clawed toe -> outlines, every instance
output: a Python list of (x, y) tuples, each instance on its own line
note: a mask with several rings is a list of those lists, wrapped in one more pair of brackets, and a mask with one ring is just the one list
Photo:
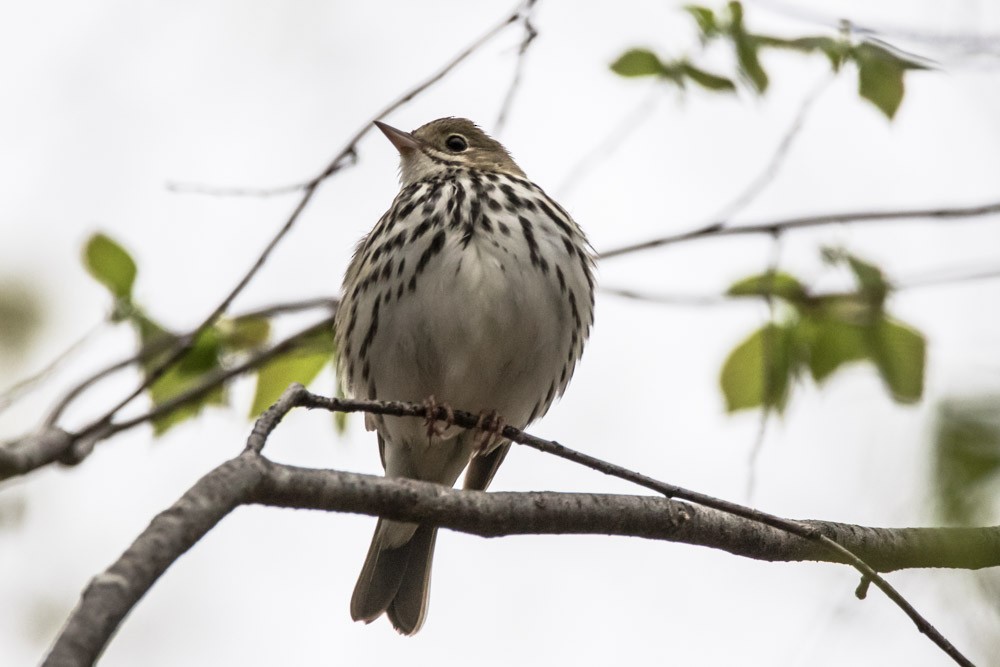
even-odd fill
[(500, 434), (502, 433), (507, 424), (503, 417), (495, 410), (481, 412), (477, 421), (476, 429), (480, 431), (476, 446), (476, 455), (484, 455), (490, 451), (501, 438)]
[[(427, 437), (439, 437), (449, 428), (454, 425), (454, 411), (448, 403), (439, 404), (433, 395), (426, 398), (423, 402), (425, 409), (425, 422)], [(439, 425), (440, 420), (436, 419), (435, 416), (439, 408), (444, 410), (446, 414), (446, 418), (444, 421), (444, 426)]]

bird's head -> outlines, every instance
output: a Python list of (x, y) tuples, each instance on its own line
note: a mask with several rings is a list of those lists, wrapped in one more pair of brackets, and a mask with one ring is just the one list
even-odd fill
[(374, 122), (399, 151), (401, 158), (401, 182), (403, 186), (443, 173), (450, 167), (459, 167), (504, 173), (524, 178), (524, 174), (501, 144), (490, 137), (469, 119), (448, 117), (432, 121), (411, 132), (405, 132), (378, 121)]

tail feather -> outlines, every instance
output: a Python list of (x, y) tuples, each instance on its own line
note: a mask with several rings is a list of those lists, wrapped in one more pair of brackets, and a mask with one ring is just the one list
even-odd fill
[(396, 547), (383, 547), (383, 520), (380, 519), (351, 600), (351, 615), (354, 620), (370, 623), (386, 612), (395, 629), (403, 635), (414, 635), (420, 628), (426, 616), (429, 599), (430, 574), (437, 531), (437, 527), (419, 526), (408, 541)]
[(413, 635), (419, 630), (425, 620), (429, 604), (430, 577), (437, 532), (437, 527), (420, 526), (408, 544), (409, 550), (409, 559), (406, 565), (406, 570), (395, 596), (387, 610), (388, 617), (396, 630), (405, 635)]

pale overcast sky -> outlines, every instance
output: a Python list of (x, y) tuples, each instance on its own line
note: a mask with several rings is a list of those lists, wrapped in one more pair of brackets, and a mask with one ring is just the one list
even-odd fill
[[(136, 296), (162, 321), (178, 329), (196, 324), (222, 298), (289, 214), (296, 197), (218, 198), (168, 192), (168, 180), (222, 186), (278, 186), (312, 177), (366, 119), (510, 11), (511, 0), (480, 2), (76, 2), (11, 3), (0, 22), (0, 276), (29, 279), (46, 295), (49, 324), (27, 357), (2, 369), (3, 382), (38, 367), (100, 320), (109, 306), (106, 294), (79, 266), (80, 243), (102, 229), (131, 249), (140, 264)], [(756, 563), (710, 549), (605, 537), (522, 537), (487, 540), (443, 531), (438, 541), (429, 619), (416, 638), (399, 638), (384, 619), (370, 626), (351, 623), (347, 604), (375, 522), (368, 517), (244, 507), (229, 518), (171, 568), (127, 619), (102, 660), (102, 665), (475, 664), (944, 665), (950, 662), (879, 592), (857, 601), (854, 571), (829, 565)], [(534, 22), (538, 30), (502, 140), (525, 171), (573, 214), (598, 250), (698, 226), (715, 217), (761, 170), (805, 99), (829, 74), (826, 59), (781, 55), (764, 58), (774, 85), (766, 98), (688, 93), (615, 77), (607, 67), (624, 49), (641, 44), (674, 58), (697, 48), (693, 25), (676, 3), (539, 1)], [(1000, 36), (1000, 13), (992, 2), (815, 2), (750, 2), (750, 26), (787, 35), (826, 34), (842, 15), (942, 67), (907, 76), (907, 95), (893, 124), (858, 96), (852, 68), (822, 89), (775, 180), (735, 219), (746, 222), (833, 211), (986, 203), (1000, 198), (1000, 61), (985, 48)], [(852, 367), (823, 387), (799, 390), (784, 420), (772, 423), (756, 464), (755, 506), (780, 515), (890, 526), (929, 525), (928, 432), (939, 398), (999, 384), (1000, 280), (913, 290), (893, 298), (891, 311), (928, 334), (927, 398), (917, 407), (894, 406), (869, 366)], [(725, 415), (716, 377), (726, 353), (767, 315), (760, 303), (699, 307), (638, 303), (601, 293), (591, 342), (566, 396), (532, 432), (673, 483), (744, 503), (758, 414)], [(0, 533), (0, 665), (37, 663), (90, 577), (110, 564), (142, 529), (204, 473), (242, 449), (252, 385), (233, 387), (233, 410), (212, 410), (155, 441), (144, 427), (109, 441), (78, 469), (48, 469), (0, 487), (0, 498), (25, 504), (23, 523)], [(237, 310), (336, 292), (355, 242), (381, 216), (397, 190), (395, 150), (376, 132), (361, 142), (358, 165), (329, 181), (236, 306)], [(818, 258), (821, 244), (842, 244), (902, 278), (937, 269), (998, 266), (1000, 226), (988, 221), (829, 228), (788, 236), (780, 249), (782, 268), (837, 286)], [(673, 294), (711, 294), (768, 265), (770, 244), (757, 238), (704, 241), (604, 262), (600, 284)], [(505, 32), (437, 86), (387, 119), (405, 130), (444, 115), (467, 116), (491, 131), (512, 74), (520, 31)], [(265, 452), (281, 463), (380, 472), (375, 437), (353, 418), (346, 436), (336, 436), (328, 415), (300, 412), (284, 422)], [(955, 644), (986, 663), (981, 627), (997, 621), (977, 600), (968, 573), (909, 571), (890, 578)], [(495, 480), (493, 489), (636, 492), (628, 485), (516, 447)], [(31, 429), (66, 382), (120, 356), (133, 342), (127, 329), (104, 333), (48, 388), (0, 416), (0, 439)], [(136, 379), (128, 375), (89, 394), (69, 416), (70, 426), (117, 399)], [(642, 125), (611, 145), (592, 170), (574, 170), (627, 119)], [(312, 388), (329, 394), (334, 376), (326, 371)]]

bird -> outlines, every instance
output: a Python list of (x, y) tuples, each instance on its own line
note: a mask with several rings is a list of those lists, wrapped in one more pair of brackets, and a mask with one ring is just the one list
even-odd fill
[[(468, 119), (446, 116), (407, 133), (382, 122), (374, 122), (400, 154), (400, 190), (386, 213), (358, 244), (346, 272), (334, 325), (339, 377), (347, 394), (356, 398), (412, 402), (492, 416), (494, 428), (500, 423), (522, 429), (546, 413), (555, 399), (563, 394), (579, 361), (594, 320), (594, 252), (574, 219), (526, 175), (503, 146)], [(465, 469), (464, 489), (486, 490), (510, 448), (510, 441), (460, 428), (444, 421), (366, 414), (365, 428), (377, 431), (380, 458), (387, 478), (411, 478), (452, 487)], [(426, 617), (437, 527), (380, 518), (350, 602), (352, 619), (370, 623), (386, 613), (394, 629), (405, 636), (417, 633)]]

